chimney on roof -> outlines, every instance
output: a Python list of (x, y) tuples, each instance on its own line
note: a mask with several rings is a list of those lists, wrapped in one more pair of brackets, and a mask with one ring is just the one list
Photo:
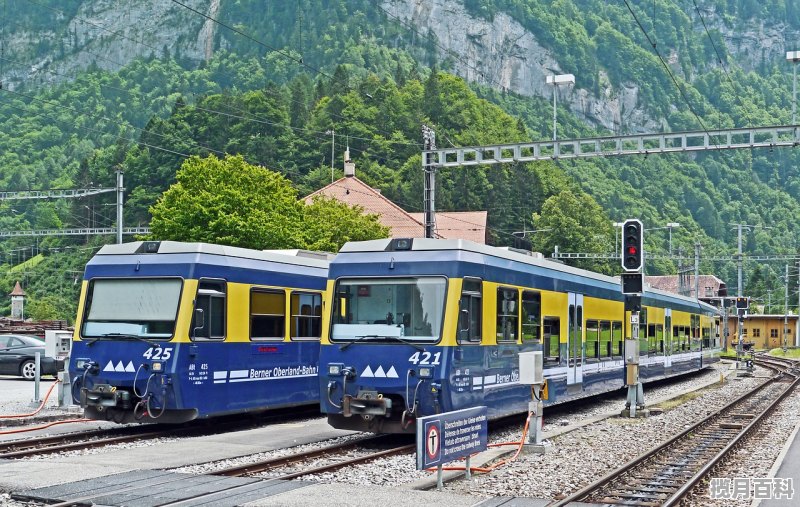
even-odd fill
[(345, 150), (344, 159), (344, 177), (355, 177), (355, 166), (354, 162), (350, 159), (349, 144)]

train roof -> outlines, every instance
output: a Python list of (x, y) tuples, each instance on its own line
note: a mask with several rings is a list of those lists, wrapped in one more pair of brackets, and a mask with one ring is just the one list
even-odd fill
[[(460, 239), (406, 238), (411, 241), (409, 251), (465, 251), (523, 263), (562, 273), (588, 278), (598, 282), (620, 285), (620, 277), (613, 277), (563, 264), (546, 258), (540, 253), (495, 247)], [(360, 253), (398, 251), (395, 247), (398, 238), (389, 238), (384, 239), (346, 243), (338, 253)], [(665, 299), (671, 299), (687, 304), (698, 305), (708, 311), (713, 312), (719, 312), (717, 308), (695, 299), (654, 288), (647, 284), (644, 295), (657, 295)]]
[(203, 254), (265, 261), (327, 269), (334, 255), (324, 252), (316, 252), (298, 249), (276, 250), (258, 250), (214, 244), (197, 242), (153, 241), (139, 241), (128, 243), (105, 245), (95, 255), (130, 255), (169, 254)]

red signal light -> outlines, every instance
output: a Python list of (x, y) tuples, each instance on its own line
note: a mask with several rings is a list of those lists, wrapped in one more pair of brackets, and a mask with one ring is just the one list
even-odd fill
[(629, 246), (628, 249), (628, 254), (632, 255), (636, 255), (637, 254), (637, 250), (636, 246)]

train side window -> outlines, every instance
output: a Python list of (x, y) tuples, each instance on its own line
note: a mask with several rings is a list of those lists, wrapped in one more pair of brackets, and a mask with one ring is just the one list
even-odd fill
[(618, 321), (611, 322), (612, 328), (612, 355), (617, 356), (623, 356), (623, 337), (622, 322)]
[(587, 320), (586, 323), (586, 348), (585, 346), (587, 360), (595, 360), (598, 356), (598, 350), (599, 342), (598, 337), (599, 325), (597, 320)]
[(285, 336), (285, 300), (286, 296), (284, 291), (256, 289), (251, 290), (250, 313), (250, 334), (251, 340), (283, 340)]
[(547, 364), (560, 364), (560, 320), (557, 318), (551, 318), (545, 317), (543, 320), (543, 342), (544, 362)]
[(517, 305), (518, 293), (518, 289), (499, 287), (497, 293), (497, 326), (496, 333), (498, 342), (515, 342), (517, 337), (518, 314), (519, 310)]
[(648, 350), (650, 354), (658, 354), (658, 347), (656, 334), (656, 324), (648, 324), (647, 329), (648, 346)]
[(458, 339), (459, 343), (479, 343), (481, 340), (482, 326), (482, 280), (473, 278), (464, 278), (460, 303)]
[(294, 339), (319, 339), (321, 335), (321, 322), (322, 318), (321, 303), (321, 295), (317, 293), (307, 293), (293, 292), (291, 295), (291, 332), (290, 336)]
[(664, 328), (662, 324), (657, 324), (655, 327), (655, 339), (656, 349), (659, 354), (664, 354)]
[(603, 358), (607, 358), (611, 357), (612, 353), (611, 347), (612, 345), (611, 322), (607, 321), (601, 321), (599, 331), (599, 357)]
[(541, 343), (540, 329), (541, 313), (541, 297), (538, 292), (528, 291), (523, 291), (521, 311), (522, 313), (522, 342), (528, 342)]
[(673, 349), (673, 353), (681, 351), (681, 341), (680, 326), (673, 326), (673, 343), (672, 341)]
[(200, 279), (198, 286), (198, 290), (195, 303), (195, 311), (190, 329), (192, 338), (224, 340), (225, 336), (226, 310), (226, 283), (222, 280), (208, 280)]

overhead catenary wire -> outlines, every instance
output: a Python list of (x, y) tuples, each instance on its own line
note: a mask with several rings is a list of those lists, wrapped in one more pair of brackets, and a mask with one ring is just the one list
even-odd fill
[(633, 10), (628, 0), (623, 0), (628, 10), (633, 17), (637, 25), (649, 43), (664, 68), (690, 110), (697, 120), (704, 132), (711, 137), (711, 136), (702, 119), (695, 110), (688, 98), (684, 90), (680, 85), (658, 49), (657, 45), (646, 30)]

